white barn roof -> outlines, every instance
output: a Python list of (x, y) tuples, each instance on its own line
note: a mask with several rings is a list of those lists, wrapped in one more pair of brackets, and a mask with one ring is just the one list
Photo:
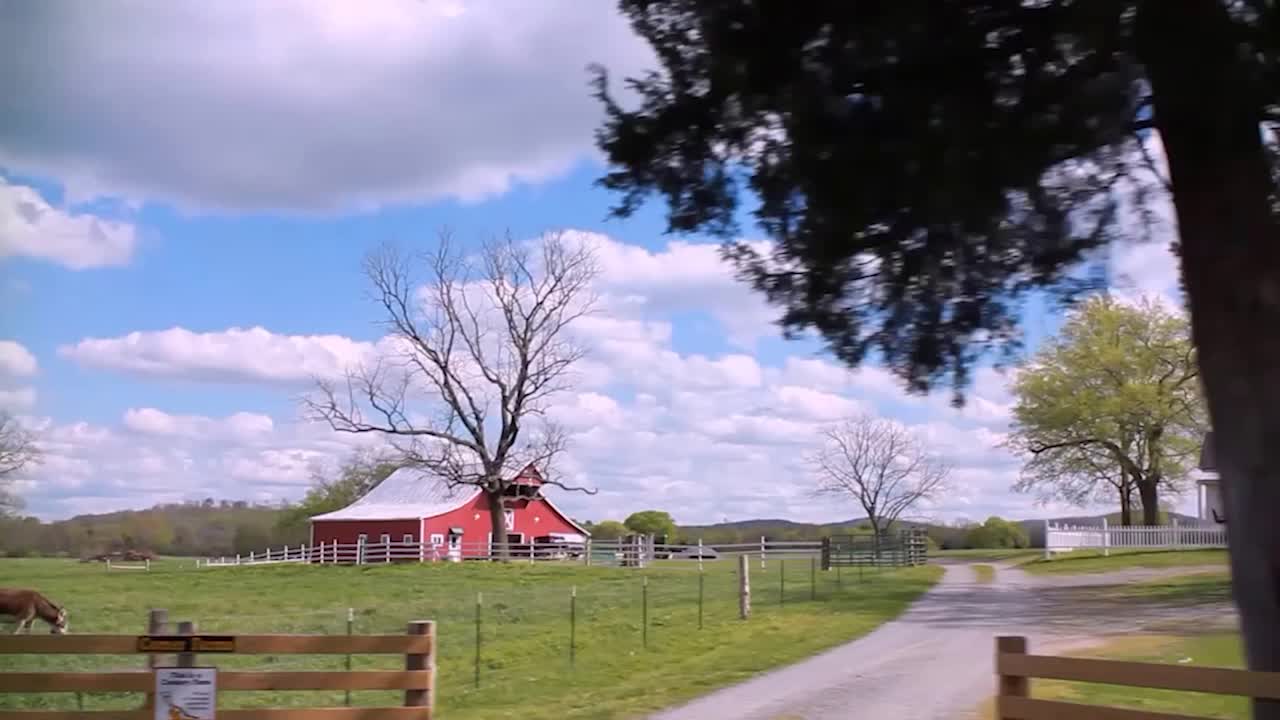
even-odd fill
[(411, 468), (402, 468), (395, 471), (371, 491), (346, 507), (331, 512), (313, 516), (310, 520), (388, 520), (417, 519), (439, 515), (464, 506), (475, 498), (481, 491), (477, 488), (450, 489), (442, 482), (419, 470)]

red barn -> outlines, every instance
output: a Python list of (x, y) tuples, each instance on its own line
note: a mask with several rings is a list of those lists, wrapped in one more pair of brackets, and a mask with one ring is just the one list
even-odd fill
[[(311, 547), (372, 545), (376, 556), (392, 544), (413, 545), (412, 553), (394, 551), (391, 557), (433, 559), (439, 557), (482, 557), (489, 554), (492, 540), (488, 498), (480, 489), (468, 487), (451, 490), (436, 479), (418, 470), (405, 468), (394, 472), (374, 489), (347, 507), (311, 518)], [(503, 500), (508, 540), (511, 544), (585, 542), (589, 533), (567, 516), (543, 495), (543, 481), (536, 469), (530, 465), (512, 481)]]

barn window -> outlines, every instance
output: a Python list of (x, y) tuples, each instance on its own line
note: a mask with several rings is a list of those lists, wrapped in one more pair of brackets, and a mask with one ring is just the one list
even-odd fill
[(381, 544), (389, 544), (391, 541), (391, 534), (385, 533), (381, 535)]
[(438, 546), (443, 545), (444, 541), (444, 534), (435, 533), (430, 535), (430, 541), (433, 546)]
[(359, 533), (357, 540), (358, 544), (362, 545), (367, 543), (368, 534), (364, 533)]
[(401, 541), (405, 544), (412, 544), (414, 541), (414, 536), (411, 534), (404, 534)]

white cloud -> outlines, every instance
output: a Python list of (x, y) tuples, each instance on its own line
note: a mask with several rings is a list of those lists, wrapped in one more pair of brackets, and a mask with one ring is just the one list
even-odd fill
[(33, 4), (5, 3), (0, 9), (0, 43), (14, 56), (43, 57), (42, 63), (24, 66), (8, 91), (6, 122), (0, 128), (0, 166), (58, 178), (75, 194), (157, 198), (201, 208), (323, 210), (443, 197), (478, 198), (561, 173), (577, 160), (593, 154), (592, 131), (602, 114), (587, 85), (587, 63), (599, 62), (630, 75), (651, 64), (651, 51), (631, 31), (613, 3), (542, 0), (537, 2), (389, 0), (353, 4), (344, 0), (279, 0), (268, 4), (187, 0), (147, 3), (50, 1)]
[[(574, 391), (558, 395), (545, 414), (571, 433), (570, 451), (558, 467), (569, 483), (600, 489), (596, 496), (565, 494), (557, 500), (577, 517), (619, 517), (649, 506), (668, 507), (685, 523), (764, 516), (811, 520), (844, 520), (861, 514), (855, 503), (816, 499), (805, 458), (814, 448), (826, 423), (863, 411), (899, 419), (919, 432), (954, 469), (955, 489), (920, 512), (936, 517), (1037, 514), (1066, 511), (1062, 507), (1036, 508), (1031, 497), (1011, 494), (1019, 462), (1000, 446), (1013, 403), (1008, 388), (1012, 376), (978, 367), (964, 409), (950, 408), (948, 392), (922, 397), (904, 395), (901, 381), (883, 368), (869, 366), (852, 371), (822, 357), (787, 356), (768, 362), (749, 352), (697, 352), (677, 346), (676, 317), (718, 295), (684, 296), (693, 276), (719, 283), (710, 267), (696, 272), (684, 266), (701, 256), (685, 247), (650, 251), (617, 245), (609, 251), (600, 287), (627, 302), (608, 302), (573, 328), (590, 352)], [(94, 491), (145, 505), (156, 500), (124, 483), (126, 468), (142, 468), (138, 488), (163, 487), (163, 497), (215, 495), (256, 499), (300, 496), (315, 465), (333, 463), (357, 443), (377, 440), (337, 435), (324, 428), (245, 412), (220, 418), (170, 414), (157, 406), (126, 410), (119, 427), (68, 426), (55, 429), (62, 445), (49, 465), (51, 488), (73, 487), (78, 498)], [(211, 382), (250, 381), (288, 388), (315, 376), (338, 377), (344, 368), (390, 347), (334, 335), (282, 335), (259, 327), (201, 332), (181, 328), (86, 340), (58, 351), (81, 364), (149, 376), (189, 378)], [(45, 513), (61, 513), (53, 494), (35, 503)]]
[(38, 363), (34, 355), (23, 344), (10, 340), (0, 340), (0, 377), (24, 377), (34, 375), (38, 369)]
[(0, 388), (0, 410), (12, 413), (17, 413), (31, 410), (36, 406), (37, 392), (34, 388), (26, 387), (7, 389)]
[(340, 435), (312, 423), (274, 423), (270, 417), (254, 413), (238, 413), (222, 418), (170, 414), (154, 408), (128, 409), (119, 426), (108, 427), (82, 423), (58, 424), (47, 419), (30, 422), (43, 451), (42, 462), (33, 468), (21, 487), (30, 511), (45, 517), (59, 517), (209, 497), (269, 501), (299, 497), (308, 485), (314, 467), (339, 460), (358, 447), (376, 443), (374, 438)]
[(149, 376), (181, 377), (210, 381), (250, 381), (278, 383), (306, 383), (316, 377), (337, 378), (348, 368), (356, 367), (374, 351), (373, 344), (335, 335), (290, 336), (275, 334), (261, 327), (237, 328), (211, 332), (195, 332), (179, 326), (162, 331), (134, 332), (115, 338), (89, 338), (58, 348), (59, 354), (87, 366)]
[[(74, 270), (125, 265), (130, 261), (137, 243), (137, 232), (131, 223), (99, 217), (89, 213), (77, 213), (50, 205), (33, 188), (11, 184), (0, 176), (0, 257), (21, 256), (50, 261)], [(0, 163), (4, 155), (0, 151)]]

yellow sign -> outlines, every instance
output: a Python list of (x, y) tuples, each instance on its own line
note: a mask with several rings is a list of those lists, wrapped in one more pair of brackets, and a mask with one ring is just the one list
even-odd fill
[(141, 653), (234, 653), (236, 649), (235, 636), (163, 636), (151, 635), (138, 637), (137, 650)]

